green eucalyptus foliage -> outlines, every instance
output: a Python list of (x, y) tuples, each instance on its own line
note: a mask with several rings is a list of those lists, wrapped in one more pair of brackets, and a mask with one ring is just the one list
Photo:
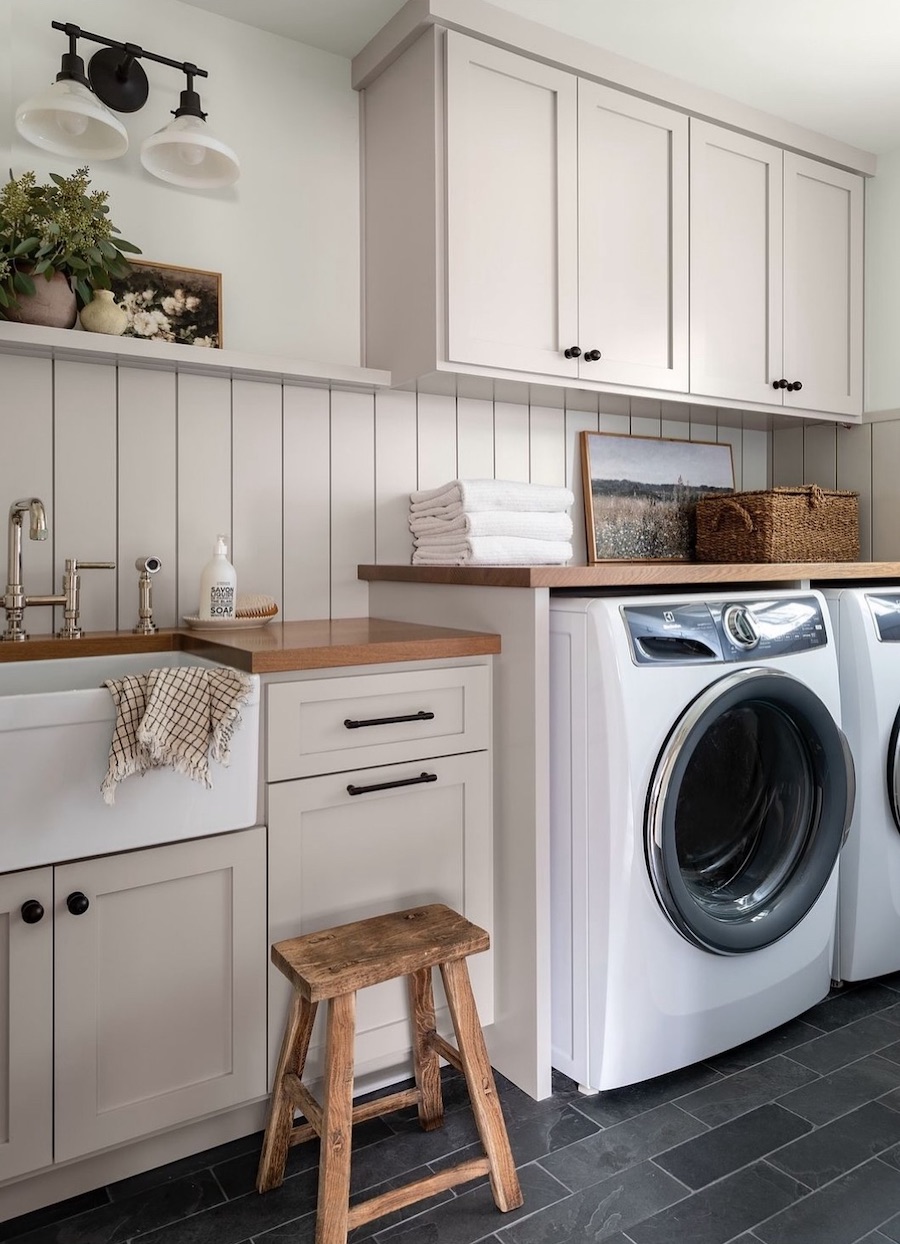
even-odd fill
[(35, 293), (34, 277), (42, 276), (49, 282), (57, 271), (63, 273), (76, 293), (80, 307), (92, 300), (94, 289), (111, 287), (111, 277), (124, 277), (132, 270), (124, 252), (140, 254), (139, 248), (118, 236), (119, 231), (109, 218), (106, 191), (90, 190), (89, 168), (84, 166), (68, 177), (50, 173), (51, 185), (38, 184), (33, 171), (24, 172), (16, 179), (10, 170), (10, 179), (0, 191), (0, 312), (15, 303), (17, 296)]

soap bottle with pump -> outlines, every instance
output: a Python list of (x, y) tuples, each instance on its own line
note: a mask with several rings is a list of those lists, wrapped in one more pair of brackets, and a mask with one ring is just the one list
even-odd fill
[(201, 575), (199, 613), (200, 620), (232, 620), (235, 616), (236, 582), (236, 571), (227, 556), (226, 535), (218, 535), (213, 556), (204, 568)]

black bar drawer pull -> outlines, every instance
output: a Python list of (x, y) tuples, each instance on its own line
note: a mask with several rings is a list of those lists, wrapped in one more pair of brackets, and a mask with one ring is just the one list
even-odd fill
[(345, 719), (344, 724), (347, 729), (354, 729), (371, 726), (430, 720), (434, 719), (435, 713), (428, 711), (420, 711), (412, 714), (361, 720)]
[(355, 796), (367, 793), (433, 782), (438, 780), (437, 774), (431, 774), (424, 772), (417, 777), (363, 786), (347, 785), (347, 791), (350, 796)]

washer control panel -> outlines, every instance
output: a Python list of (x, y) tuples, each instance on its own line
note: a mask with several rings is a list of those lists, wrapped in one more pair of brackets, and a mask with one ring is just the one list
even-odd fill
[[(828, 639), (820, 602), (812, 595), (766, 599), (723, 601), (680, 601), (673, 604), (623, 605), (621, 612), (630, 637), (633, 661), (638, 664), (684, 664), (698, 662), (735, 662), (763, 660), (826, 646)], [(900, 598), (896, 598), (896, 638), (900, 641)]]
[(883, 642), (900, 642), (900, 593), (867, 594), (866, 599), (874, 620), (879, 639)]

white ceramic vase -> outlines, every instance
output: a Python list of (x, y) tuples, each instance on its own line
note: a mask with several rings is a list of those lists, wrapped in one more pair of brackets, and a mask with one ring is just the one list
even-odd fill
[(106, 289), (99, 289), (94, 291), (93, 299), (83, 307), (80, 314), (82, 328), (90, 332), (96, 332), (114, 335), (121, 335), (127, 326), (128, 320), (127, 312), (115, 302), (113, 292)]
[(7, 320), (34, 325), (70, 329), (74, 327), (77, 315), (76, 297), (64, 273), (56, 272), (48, 282), (43, 275), (32, 276), (36, 292), (32, 295), (17, 293), (15, 302), (3, 310), (3, 315)]

